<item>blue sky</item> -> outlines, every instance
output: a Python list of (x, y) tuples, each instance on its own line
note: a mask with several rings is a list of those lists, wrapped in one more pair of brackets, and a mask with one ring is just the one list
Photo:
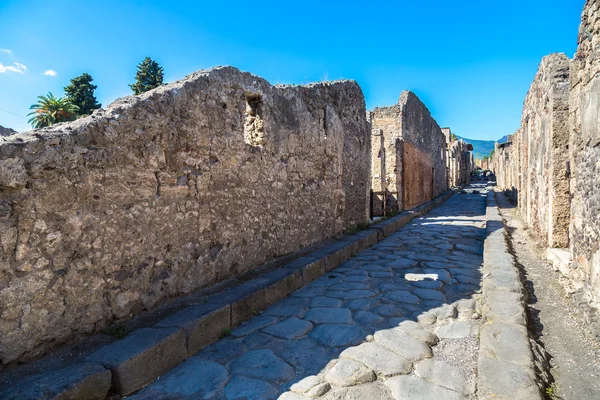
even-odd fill
[(542, 57), (553, 52), (564, 52), (571, 58), (575, 51), (583, 0), (437, 0), (369, 2), (343, 1), (220, 1), (0, 0), (0, 125), (19, 130), (28, 130), (26, 115), (37, 96), (49, 92), (60, 95), (70, 79), (84, 72), (93, 75), (98, 100), (106, 106), (117, 98), (130, 94), (129, 83), (133, 83), (137, 64), (148, 55), (165, 67), (165, 82), (179, 79), (197, 70), (217, 65), (232, 65), (265, 78), (272, 83), (304, 83), (317, 80), (346, 78), (358, 80), (365, 94), (368, 108), (395, 104), (402, 89), (412, 90), (423, 100), (441, 126), (450, 126), (458, 135), (478, 139), (497, 139), (516, 130), (519, 126), (522, 103)]

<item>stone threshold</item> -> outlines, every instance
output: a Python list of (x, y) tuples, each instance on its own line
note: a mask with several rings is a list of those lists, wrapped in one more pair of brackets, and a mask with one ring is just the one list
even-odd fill
[(207, 296), (202, 303), (176, 312), (150, 326), (136, 330), (123, 339), (101, 347), (85, 357), (84, 361), (46, 374), (31, 377), (4, 393), (0, 393), (0, 398), (13, 400), (49, 398), (105, 399), (109, 392), (121, 395), (128, 395), (142, 388), (186, 359), (230, 332), (235, 327), (248, 320), (291, 293), (331, 271), (358, 252), (364, 250), (389, 236), (416, 218), (424, 215), (447, 200), (461, 188), (449, 190), (432, 200), (413, 209), (372, 225), (367, 229), (351, 235), (347, 235), (335, 242), (311, 252), (288, 263), (279, 268), (220, 292)]
[(543, 399), (541, 383), (537, 380), (534, 361), (542, 357), (541, 351), (530, 338), (527, 326), (526, 301), (527, 293), (523, 284), (522, 277), (507, 243), (506, 229), (495, 199), (495, 191), (490, 188), (487, 195), (486, 224), (486, 238), (484, 244), (483, 267), (483, 292), (482, 307), (484, 323), (480, 332), (480, 349), (478, 361), (477, 399), (507, 399), (526, 400)]

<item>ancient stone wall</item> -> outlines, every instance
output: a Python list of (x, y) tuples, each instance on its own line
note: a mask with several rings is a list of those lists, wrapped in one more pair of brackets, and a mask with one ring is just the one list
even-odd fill
[(370, 135), (362, 90), (353, 80), (300, 86), (272, 86), (261, 78), (227, 67), (204, 71), (138, 96), (125, 97), (88, 117), (72, 122), (13, 136), (0, 143), (0, 362), (4, 363), (32, 356), (78, 333), (88, 333), (156, 306), (164, 299), (187, 293), (249, 270), (266, 261), (333, 236), (367, 220), (370, 179)]
[(581, 270), (591, 298), (596, 301), (596, 306), (600, 305), (600, 0), (587, 0), (584, 7), (579, 33), (578, 46), (571, 68), (571, 90), (569, 102), (569, 127), (570, 131), (569, 150), (571, 180), (570, 185), (572, 193), (570, 235), (570, 246), (575, 269)]
[(470, 183), (471, 172), (474, 170), (475, 162), (472, 153), (473, 147), (462, 139), (452, 140), (452, 134), (450, 128), (441, 128), (446, 138), (447, 154), (448, 187), (456, 187), (461, 185)]
[(525, 221), (541, 239), (551, 247), (568, 247), (569, 201), (569, 189), (567, 172), (568, 134), (567, 122), (568, 118), (569, 75), (570, 61), (565, 54), (552, 54), (543, 59), (525, 100), (523, 110), (521, 128), (507, 143), (496, 146), (493, 163), (499, 187), (505, 190), (510, 190), (514, 198), (518, 198), (519, 209)]
[(8, 136), (12, 135), (16, 133), (13, 129), (4, 127), (0, 125), (0, 137), (4, 136)]
[[(415, 94), (409, 91), (403, 91), (400, 97), (399, 103), (402, 108), (402, 134), (404, 141), (413, 144), (415, 149), (422, 155), (423, 159), (430, 159), (430, 165), (432, 169), (433, 181), (432, 196), (434, 197), (440, 194), (448, 188), (447, 183), (446, 156), (446, 139), (439, 126), (427, 108)], [(406, 182), (405, 193), (411, 192), (411, 182)]]
[[(369, 116), (374, 134), (383, 137), (383, 150), (385, 179), (376, 181), (377, 186), (373, 186), (374, 191), (384, 185), (390, 193), (387, 204), (393, 204), (397, 201), (398, 209), (410, 209), (437, 196), (448, 188), (446, 161), (446, 138), (426, 107), (413, 93), (406, 91), (401, 94), (398, 104), (388, 107), (376, 107)], [(381, 164), (380, 152), (373, 152), (372, 166), (377, 167)]]
[(568, 108), (570, 59), (564, 54), (553, 54), (543, 59), (524, 103), (522, 129), (527, 141), (527, 162), (523, 165), (526, 176), (527, 201), (522, 203), (523, 216), (536, 233), (551, 247), (568, 247), (569, 201), (569, 188), (567, 172), (568, 144)]

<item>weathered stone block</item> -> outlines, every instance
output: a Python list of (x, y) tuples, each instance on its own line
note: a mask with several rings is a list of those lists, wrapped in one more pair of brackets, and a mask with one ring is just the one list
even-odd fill
[(256, 315), (267, 308), (271, 304), (269, 300), (269, 292), (267, 287), (257, 287), (252, 287), (253, 291), (244, 297), (232, 303), (231, 304), (231, 325), (236, 326), (243, 322), (244, 322)]
[(267, 296), (270, 305), (284, 298), (289, 294), (303, 286), (302, 274), (300, 270), (286, 270), (285, 275), (272, 284), (267, 288)]
[(314, 280), (320, 277), (326, 273), (325, 264), (324, 259), (318, 258), (313, 261), (306, 264), (302, 269), (302, 278), (305, 285)]
[(119, 394), (127, 395), (139, 389), (174, 367), (185, 359), (188, 354), (185, 335), (182, 329), (175, 328), (144, 328), (133, 333), (126, 338), (101, 348), (86, 358), (88, 362), (98, 363), (111, 370), (112, 374), (112, 385)]
[(40, 399), (69, 400), (75, 399), (104, 400), (111, 386), (111, 372), (104, 367), (98, 364), (85, 363), (83, 364), (77, 364), (52, 372), (47, 373), (40, 377), (34, 377), (18, 384), (7, 391), (0, 394), (0, 398), (7, 400), (36, 400)]
[(225, 330), (231, 328), (231, 308), (229, 304), (222, 306), (214, 304), (199, 305), (201, 306), (192, 307), (176, 313), (164, 319), (154, 326), (160, 328), (176, 327), (180, 328), (185, 332), (188, 354), (191, 356), (214, 341), (218, 340)]

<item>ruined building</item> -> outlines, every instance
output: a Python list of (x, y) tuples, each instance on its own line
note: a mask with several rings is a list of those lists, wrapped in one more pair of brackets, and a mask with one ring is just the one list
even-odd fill
[(543, 59), (524, 103), (523, 116), (520, 128), (507, 142), (498, 145), (492, 161), (492, 169), (496, 172), (499, 187), (507, 191), (517, 203), (522, 217), (544, 243), (551, 248), (563, 248), (563, 251), (549, 251), (550, 256), (565, 259), (560, 264), (561, 270), (576, 287), (583, 289), (591, 304), (597, 307), (600, 301), (600, 62), (600, 2), (596, 0), (587, 0), (583, 11), (577, 50), (573, 60), (562, 54), (553, 54)]
[(120, 99), (107, 108), (77, 121), (0, 139), (0, 355), (1, 364), (40, 354), (51, 346), (79, 334), (90, 333), (154, 307), (166, 299), (191, 292), (224, 279), (251, 271), (263, 262), (332, 237), (367, 220), (370, 171), (370, 137), (363, 94), (354, 80), (299, 86), (272, 86), (265, 80), (228, 66), (195, 73), (184, 79), (140, 95)]
[(413, 92), (403, 91), (397, 105), (386, 107), (378, 107), (368, 114), (371, 125), (372, 145), (371, 149), (372, 167), (373, 215), (380, 215), (384, 214), (384, 204), (387, 211), (410, 209), (435, 197), (448, 188), (448, 180), (446, 160), (446, 138), (426, 107)]
[(471, 174), (475, 167), (475, 163), (472, 151), (473, 151), (473, 146), (462, 139), (454, 139), (450, 128), (443, 128), (442, 131), (446, 138), (447, 156), (448, 186), (451, 187), (457, 187), (461, 185), (470, 183)]

